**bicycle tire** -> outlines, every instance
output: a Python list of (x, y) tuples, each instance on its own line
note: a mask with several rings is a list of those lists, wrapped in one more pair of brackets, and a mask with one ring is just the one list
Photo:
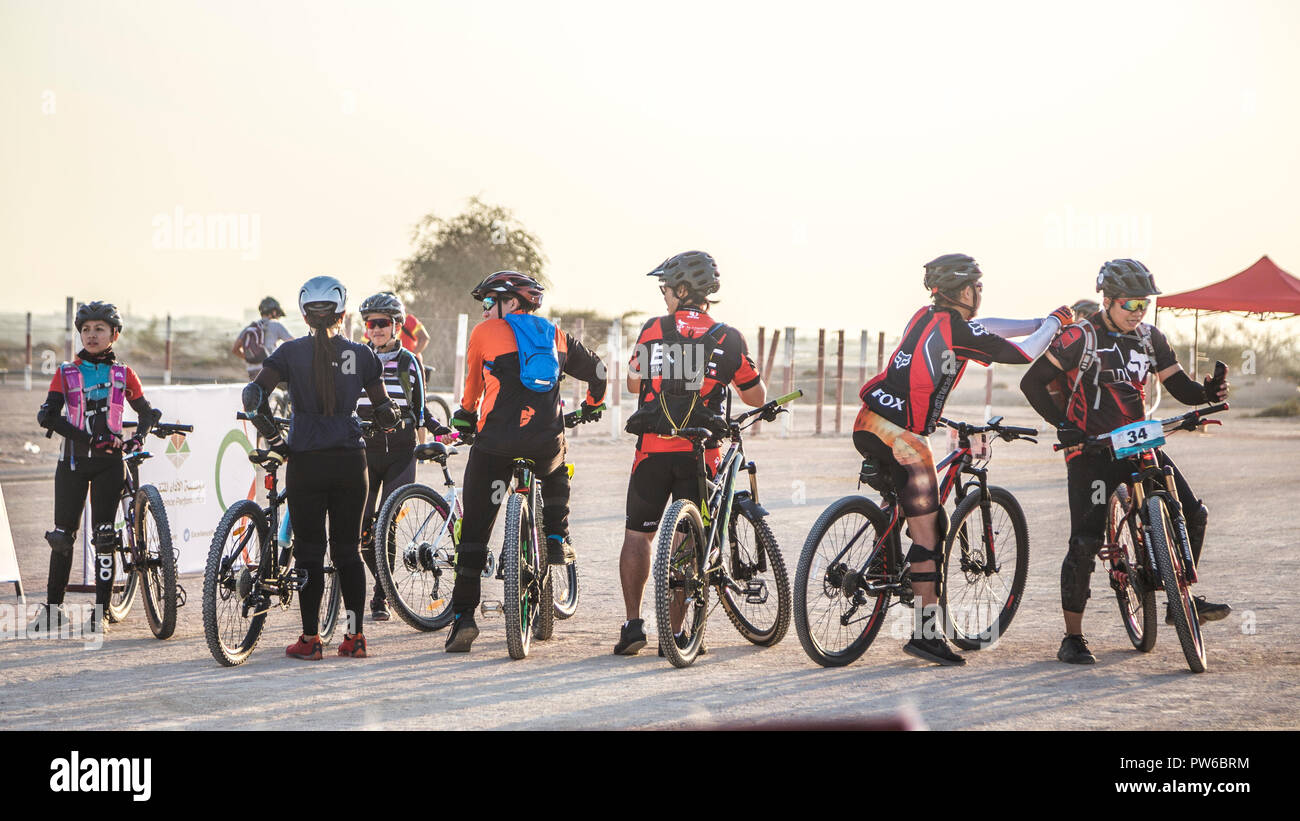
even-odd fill
[[(685, 668), (694, 663), (702, 646), (707, 621), (709, 584), (704, 568), (707, 541), (701, 515), (693, 502), (683, 499), (674, 502), (661, 521), (658, 531), (653, 569), (655, 584), (656, 617), (659, 645), (665, 657), (674, 667)], [(683, 605), (682, 632), (687, 638), (684, 647), (678, 647), (672, 625), (672, 610), (679, 597), (680, 590)], [(679, 529), (683, 534), (679, 543), (676, 537)]]
[(1193, 673), (1205, 672), (1207, 668), (1205, 647), (1189, 586), (1183, 582), (1183, 565), (1180, 553), (1181, 547), (1172, 527), (1172, 521), (1162, 496), (1153, 494), (1146, 502), (1148, 521), (1147, 533), (1151, 539), (1160, 578), (1166, 593), (1174, 623), (1187, 664)]
[[(735, 506), (732, 511), (729, 533), (729, 548), (726, 552), (727, 572), (732, 579), (742, 584), (757, 578), (766, 592), (767, 580), (760, 576), (770, 575), (776, 594), (775, 612), (769, 607), (758, 609), (770, 601), (770, 596), (764, 595), (764, 602), (750, 602), (747, 596), (738, 596), (730, 587), (720, 586), (719, 600), (723, 610), (742, 637), (758, 646), (771, 647), (779, 643), (788, 631), (791, 614), (791, 601), (788, 575), (779, 547), (765, 519)], [(742, 519), (752, 527), (754, 534), (752, 547), (742, 539), (739, 525)], [(760, 612), (765, 618), (755, 618)]]
[(534, 638), (544, 641), (553, 638), (556, 619), (554, 601), (554, 592), (547, 551), (540, 529), (541, 513), (540, 488), (535, 485), (529, 514), (526, 518), (528, 528), (527, 533), (531, 534), (537, 563), (535, 578), (530, 585), (531, 595), (535, 598), (531, 608), (536, 615), (533, 621)]
[(172, 545), (169, 523), (161, 493), (152, 485), (145, 485), (136, 493), (135, 512), (136, 544), (142, 546), (141, 554), (147, 564), (137, 570), (141, 580), (146, 617), (151, 630), (156, 638), (164, 640), (172, 636), (176, 627), (178, 601), (176, 554)]
[(338, 624), (341, 607), (341, 589), (339, 581), (339, 575), (331, 564), (325, 565), (322, 569), (324, 588), (319, 608), (318, 621), (318, 635), (323, 645), (330, 644)]
[[(269, 558), (269, 527), (262, 509), (251, 500), (240, 500), (227, 509), (214, 532), (204, 573), (203, 602), (204, 631), (208, 647), (214, 658), (223, 666), (236, 666), (245, 662), (255, 648), (263, 631), (266, 616), (265, 612), (247, 618), (242, 615), (242, 607), (247, 591), (240, 595), (240, 587), (249, 585)], [(231, 549), (229, 562), (225, 549), (238, 547), (245, 530), (236, 530), (240, 521), (256, 529), (239, 551), (245, 555), (242, 562), (234, 560), (235, 551)], [(252, 538), (256, 538), (255, 555), (250, 551)], [(237, 542), (228, 545), (233, 534)]]
[(566, 565), (558, 565), (550, 566), (550, 576), (553, 594), (555, 618), (561, 620), (571, 618), (576, 612), (579, 599), (579, 573), (576, 559)]
[[(105, 615), (109, 623), (121, 623), (130, 613), (139, 588), (139, 575), (134, 567), (126, 568), (125, 556), (133, 555), (132, 545), (126, 540), (135, 538), (135, 531), (124, 526), (118, 533), (120, 538), (118, 548), (113, 551), (113, 573), (114, 581), (109, 602), (105, 609)], [(124, 522), (130, 520), (136, 498), (123, 495), (120, 502)], [(124, 574), (119, 587), (117, 575), (120, 562)]]
[[(444, 498), (426, 485), (412, 483), (396, 489), (382, 505), (375, 527), (377, 576), (387, 600), (400, 619), (414, 629), (427, 632), (447, 627), (455, 616), (451, 608), (451, 592), (455, 571), (455, 548), (453, 528), (448, 527), (436, 536), (451, 512)], [(437, 545), (427, 540), (425, 536), (438, 537)], [(402, 526), (409, 519), (413, 525), (408, 528)], [(429, 508), (427, 512), (421, 509), (421, 503)]]
[(1157, 615), (1154, 589), (1142, 590), (1141, 575), (1146, 572), (1139, 564), (1143, 547), (1133, 521), (1130, 517), (1131, 497), (1127, 487), (1121, 484), (1113, 493), (1107, 505), (1106, 540), (1108, 545), (1123, 549), (1125, 555), (1120, 561), (1110, 560), (1110, 571), (1121, 573), (1124, 580), (1123, 584), (1116, 582), (1113, 573), (1109, 574), (1123, 624), (1133, 646), (1139, 651), (1149, 652), (1155, 647), (1157, 638)]
[[(875, 543), (889, 525), (888, 519), (875, 503), (861, 495), (850, 495), (835, 501), (819, 516), (806, 538), (796, 570), (793, 598), (796, 631), (805, 652), (814, 662), (826, 667), (845, 666), (858, 659), (870, 645), (882, 627), (891, 594), (885, 590), (872, 597), (859, 590), (854, 593), (865, 604), (867, 598), (874, 598), (869, 611), (861, 618), (848, 624), (843, 621), (852, 611), (843, 592), (843, 570), (865, 566), (873, 553)], [(838, 546), (831, 540), (841, 536), (845, 541), (862, 529), (851, 549), (837, 562), (831, 563), (845, 545)], [(830, 627), (832, 618), (841, 624), (833, 636), (824, 634), (820, 626)], [(852, 515), (861, 518), (864, 523), (851, 522)], [(810, 613), (810, 609), (823, 602), (823, 606)], [(882, 562), (881, 567), (888, 571), (887, 562)]]
[(504, 588), (503, 603), (508, 651), (511, 659), (522, 659), (526, 657), (530, 648), (532, 633), (532, 621), (535, 616), (528, 608), (526, 581), (523, 577), (524, 560), (523, 555), (527, 547), (524, 541), (522, 514), (523, 504), (519, 494), (510, 492), (507, 504), (504, 539), (500, 557)]
[[(446, 427), (450, 427), (451, 410), (449, 405), (441, 396), (431, 393), (426, 393), (426, 410), (430, 411), (437, 421)], [(436, 407), (441, 413), (435, 412), (433, 407)]]
[[(989, 486), (991, 526), (999, 564), (992, 574), (985, 572), (985, 531), (979, 490), (968, 494), (955, 508), (945, 541), (940, 598), (946, 633), (956, 646), (964, 650), (980, 650), (992, 646), (1008, 629), (1021, 603), (1026, 582), (1030, 552), (1027, 522), (1021, 506), (1010, 492), (1001, 487)], [(1013, 550), (1008, 550), (1004, 538), (1008, 530), (1015, 541)], [(1007, 568), (1008, 560), (1014, 560), (1013, 568)], [(998, 509), (1006, 513), (999, 517)]]

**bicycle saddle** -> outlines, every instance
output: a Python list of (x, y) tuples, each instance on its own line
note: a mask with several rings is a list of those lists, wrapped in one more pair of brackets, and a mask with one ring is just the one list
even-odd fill
[(459, 452), (454, 446), (439, 442), (432, 442), (422, 445), (415, 446), (414, 454), (417, 460), (422, 461), (427, 461), (432, 460), (444, 465), (448, 456)]

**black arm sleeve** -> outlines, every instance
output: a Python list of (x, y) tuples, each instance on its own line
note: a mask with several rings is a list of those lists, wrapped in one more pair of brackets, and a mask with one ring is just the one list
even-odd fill
[(1020, 388), (1034, 410), (1047, 422), (1058, 428), (1066, 422), (1065, 415), (1051, 399), (1047, 386), (1062, 373), (1045, 357), (1039, 357), (1027, 371), (1020, 383)]
[(140, 439), (144, 438), (161, 417), (160, 413), (154, 410), (145, 397), (141, 396), (133, 400), (129, 400), (129, 404), (136, 413), (138, 418), (138, 424), (136, 430), (136, 434)]
[(1162, 383), (1171, 395), (1184, 404), (1189, 405), (1196, 405), (1203, 404), (1208, 401), (1205, 389), (1203, 385), (1192, 380), (1185, 371), (1179, 370), (1164, 379)]
[(265, 395), (269, 396), (284, 379), (278, 370), (269, 361), (263, 363), (262, 369), (258, 374), (254, 381), (257, 385), (261, 386)]
[(606, 369), (599, 357), (566, 332), (568, 352), (564, 372), (584, 381), (588, 384), (587, 403), (592, 406), (598, 406), (604, 401), (607, 387)]
[(65, 403), (64, 393), (57, 391), (49, 391), (46, 401), (38, 412), (37, 419), (39, 425), (70, 440), (88, 444), (90, 440), (89, 434), (77, 428), (61, 414)]

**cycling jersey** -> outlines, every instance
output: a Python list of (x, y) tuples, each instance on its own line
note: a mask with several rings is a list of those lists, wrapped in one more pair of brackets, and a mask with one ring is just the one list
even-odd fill
[(1080, 378), (1079, 369), (1086, 347), (1085, 330), (1078, 325), (1065, 328), (1051, 344), (1048, 350), (1064, 371), (1066, 384), (1077, 387), (1066, 402), (1065, 415), (1070, 422), (1088, 435), (1099, 435), (1145, 418), (1145, 382), (1149, 374), (1160, 372), (1177, 363), (1177, 357), (1163, 333), (1153, 326), (1145, 325), (1130, 335), (1107, 329), (1101, 311), (1085, 320), (1096, 331), (1094, 362)]
[[(419, 359), (408, 351), (400, 347), (390, 352), (375, 352), (383, 368), (383, 381), (387, 396), (398, 405), (403, 424), (399, 429), (390, 433), (377, 430), (371, 432), (366, 438), (367, 448), (371, 450), (397, 450), (412, 451), (416, 443), (416, 430), (424, 424), (424, 374)], [(373, 420), (373, 407), (368, 396), (362, 393), (357, 404), (357, 414), (363, 421)]]
[[(64, 436), (64, 441), (60, 449), (60, 460), (69, 462), (74, 466), (83, 459), (121, 458), (120, 451), (107, 451), (90, 448), (90, 439), (93, 434), (109, 432), (109, 407), (113, 386), (115, 368), (123, 375), (122, 397), (139, 414), (149, 409), (138, 375), (129, 367), (115, 364), (111, 358), (99, 363), (85, 361), (79, 356), (63, 367), (75, 368), (80, 380), (81, 407), (75, 420), (64, 418), (51, 425), (51, 429)], [(54, 374), (49, 386), (46, 403), (50, 413), (57, 417), (69, 403), (69, 393), (63, 368)]]
[(364, 447), (359, 419), (354, 412), (363, 389), (382, 379), (382, 367), (373, 350), (367, 346), (333, 335), (330, 340), (334, 349), (335, 385), (335, 413), (331, 415), (322, 414), (313, 376), (314, 338), (309, 335), (286, 342), (267, 358), (256, 382), (268, 393), (280, 382), (287, 382), (293, 410), (287, 444), (291, 453), (340, 448), (359, 449)]
[[(478, 413), (478, 431), (474, 446), (475, 450), (507, 456), (528, 457), (540, 454), (553, 454), (563, 439), (563, 416), (561, 412), (559, 382), (546, 393), (529, 390), (521, 383), (519, 358), (514, 331), (506, 320), (494, 318), (483, 321), (475, 327), (470, 337), (466, 360), (466, 378), (461, 405), (464, 410)], [(599, 358), (577, 340), (557, 327), (555, 331), (556, 351), (561, 371), (588, 383), (586, 403), (598, 406), (604, 399), (606, 383)]]
[[(688, 309), (648, 320), (641, 329), (629, 363), (630, 373), (642, 375), (638, 395), (638, 408), (656, 399), (663, 383), (664, 339), (679, 336), (694, 339), (702, 338), (711, 328), (718, 347), (687, 358), (695, 363), (708, 365), (700, 389), (700, 400), (708, 409), (721, 414), (728, 385), (734, 384), (738, 390), (746, 390), (760, 383), (761, 377), (749, 354), (746, 341), (737, 329), (714, 321), (706, 312)], [(692, 452), (691, 442), (685, 438), (645, 434), (638, 437), (637, 446), (638, 456), (645, 453)]]
[[(860, 397), (868, 409), (908, 431), (929, 436), (936, 427), (948, 396), (960, 379), (969, 360), (986, 366), (993, 363), (1027, 364), (1041, 354), (1050, 338), (1044, 331), (1044, 322), (1022, 346), (995, 334), (978, 321), (964, 321), (956, 310), (927, 305), (914, 314), (885, 370), (867, 382), (860, 391)], [(1052, 332), (1060, 325), (1049, 320)]]

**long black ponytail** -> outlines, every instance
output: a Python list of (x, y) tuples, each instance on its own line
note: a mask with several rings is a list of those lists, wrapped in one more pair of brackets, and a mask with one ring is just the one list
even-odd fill
[(317, 313), (313, 311), (305, 314), (305, 319), (314, 336), (313, 353), (313, 377), (318, 400), (322, 414), (333, 415), (336, 408), (335, 374), (338, 363), (335, 361), (336, 349), (331, 331), (336, 330), (342, 322), (343, 314), (325, 313)]

